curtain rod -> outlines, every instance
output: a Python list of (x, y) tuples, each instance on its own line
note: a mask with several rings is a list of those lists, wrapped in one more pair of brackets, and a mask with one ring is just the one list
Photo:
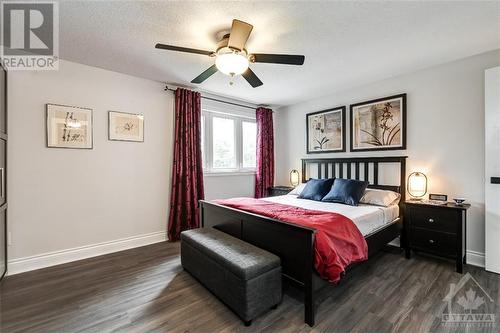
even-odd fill
[[(232, 105), (246, 108), (254, 110), (257, 108), (249, 106), (231, 102), (214, 98), (203, 96), (201, 96), (201, 98), (214, 101)], [(167, 86), (166, 86), (164, 90), (166, 91), (170, 91), (175, 92), (175, 89), (172, 89)]]

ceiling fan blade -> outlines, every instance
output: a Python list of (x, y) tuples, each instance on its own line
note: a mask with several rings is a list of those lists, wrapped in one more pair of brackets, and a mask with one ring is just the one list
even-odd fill
[(199, 54), (211, 56), (213, 53), (212, 51), (208, 51), (196, 49), (181, 47), (157, 43), (154, 48), (161, 49), (175, 51), (182, 52)]
[(217, 72), (217, 68), (214, 64), (190, 82), (193, 83), (199, 84), (201, 83)]
[(303, 65), (306, 56), (300, 55), (275, 54), (253, 54), (250, 56), (253, 62), (266, 63), (286, 64), (289, 65)]
[(249, 84), (254, 88), (255, 88), (260, 86), (264, 84), (262, 82), (250, 68), (248, 68), (242, 75)]
[(227, 47), (228, 46), (230, 48), (239, 50), (239, 51), (243, 50), (249, 37), (253, 27), (252, 25), (242, 21), (235, 19), (233, 20)]

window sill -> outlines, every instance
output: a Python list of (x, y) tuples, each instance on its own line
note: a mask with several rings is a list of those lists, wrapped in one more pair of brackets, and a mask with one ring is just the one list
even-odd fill
[(256, 174), (256, 172), (254, 171), (228, 171), (226, 172), (204, 172), (204, 177), (208, 177), (233, 176), (252, 176)]

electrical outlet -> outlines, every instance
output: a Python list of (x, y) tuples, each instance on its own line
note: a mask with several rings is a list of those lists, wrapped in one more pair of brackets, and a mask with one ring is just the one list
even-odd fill
[(7, 237), (7, 245), (10, 246), (12, 245), (12, 233), (9, 231), (8, 230)]

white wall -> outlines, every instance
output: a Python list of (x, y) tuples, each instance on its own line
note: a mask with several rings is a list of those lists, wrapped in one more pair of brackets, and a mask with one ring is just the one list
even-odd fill
[[(448, 194), (450, 199), (456, 196), (465, 196), (472, 205), (468, 213), (467, 232), (467, 248), (472, 256), (484, 253), (484, 87), (484, 69), (500, 65), (500, 49), (491, 52), (409, 74), (381, 81), (296, 105), (280, 109), (276, 113), (276, 148), (277, 184), (288, 184), (288, 172), (294, 168), (300, 170), (300, 159), (306, 157), (305, 148), (305, 114), (329, 108), (401, 93), (407, 93), (407, 116), (408, 126), (407, 151), (371, 153), (378, 156), (391, 155), (409, 155), (407, 173), (417, 170), (425, 172), (429, 179), (429, 192)], [(341, 153), (336, 154), (323, 154), (322, 157), (361, 156), (368, 156), (369, 153)]]
[(485, 239), (485, 266), (486, 270), (500, 274), (500, 245), (499, 241), (500, 237), (500, 185), (491, 183), (491, 177), (498, 177), (500, 174), (500, 66), (486, 70), (485, 75)]
[[(50, 254), (55, 259), (44, 264), (50, 264), (61, 260), (66, 261), (96, 253), (91, 246), (99, 244), (96, 252), (116, 250), (125, 246), (164, 239), (168, 216), (173, 134), (173, 95), (164, 91), (161, 83), (61, 60), (59, 71), (34, 72), (30, 71), (9, 73), (8, 209), (8, 216), (12, 242), (9, 248), (10, 272), (34, 268)], [(94, 109), (94, 150), (62, 149), (45, 148), (45, 103), (52, 103), (88, 107)], [(145, 117), (145, 142), (139, 143), (108, 141), (108, 110), (136, 113), (143, 113)]]
[(254, 197), (255, 191), (255, 174), (245, 174), (239, 175), (235, 174), (231, 175), (209, 175), (205, 174), (204, 178), (205, 194), (205, 198), (208, 200), (219, 199), (223, 199), (235, 197)]

